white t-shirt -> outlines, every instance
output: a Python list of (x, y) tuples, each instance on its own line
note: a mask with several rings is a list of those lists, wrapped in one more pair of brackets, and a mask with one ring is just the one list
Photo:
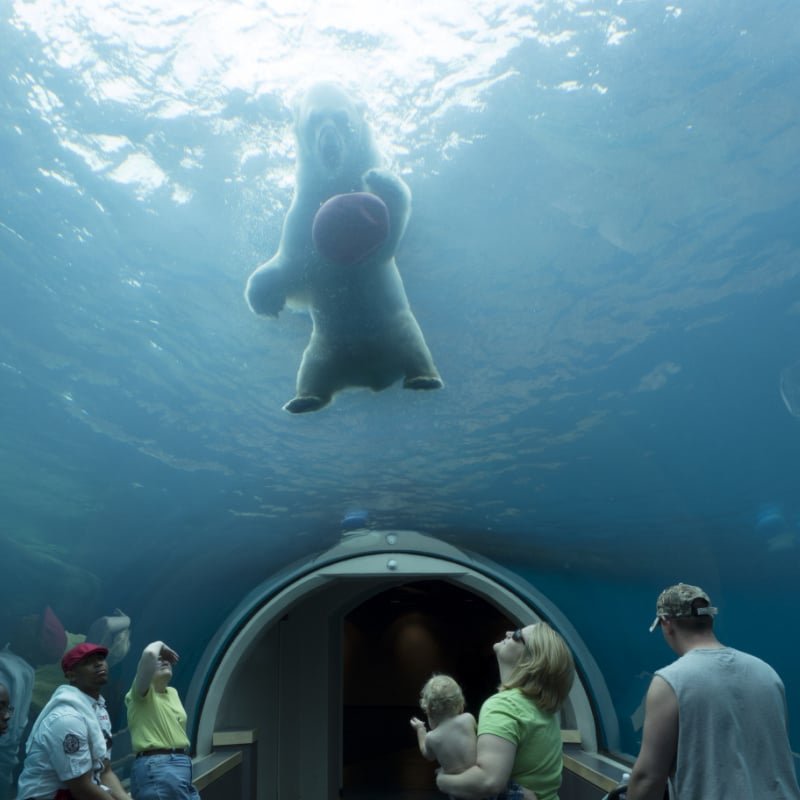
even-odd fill
[[(94, 782), (100, 785), (99, 776), (104, 767), (104, 759), (93, 760), (89, 748), (86, 720), (73, 708), (65, 705), (51, 710), (41, 723), (33, 739), (29, 741), (23, 769), (19, 779), (17, 794), (18, 798), (52, 798), (59, 789), (67, 788), (65, 783), (92, 770)], [(104, 699), (100, 696), (99, 700), (89, 699), (107, 742), (111, 742), (111, 724)], [(107, 743), (105, 758), (110, 758), (110, 748)]]

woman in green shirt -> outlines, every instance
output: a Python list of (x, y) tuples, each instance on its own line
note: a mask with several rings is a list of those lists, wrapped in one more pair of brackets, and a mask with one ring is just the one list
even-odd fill
[(574, 677), (573, 658), (563, 638), (546, 623), (540, 622), (508, 633), (494, 648), (500, 674), (500, 685), (497, 693), (486, 700), (481, 708), (478, 725), (477, 764), (459, 774), (437, 774), (437, 785), (440, 790), (455, 797), (476, 800), (496, 795), (510, 799), (505, 789), (512, 781), (535, 793), (538, 800), (557, 800), (563, 766), (560, 726), (557, 713), (568, 696)]

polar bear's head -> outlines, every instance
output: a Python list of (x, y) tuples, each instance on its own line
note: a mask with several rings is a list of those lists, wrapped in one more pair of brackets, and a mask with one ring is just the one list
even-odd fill
[(321, 180), (357, 180), (366, 169), (376, 165), (377, 156), (370, 129), (364, 118), (364, 105), (351, 98), (341, 87), (331, 83), (321, 83), (315, 85), (305, 94), (296, 107), (295, 128), (298, 146), (298, 166)]

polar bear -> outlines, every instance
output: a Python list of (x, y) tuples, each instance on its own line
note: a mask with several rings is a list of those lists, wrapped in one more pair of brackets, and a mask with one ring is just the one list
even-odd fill
[[(336, 392), (349, 387), (368, 387), (378, 392), (403, 377), (405, 389), (437, 389), (443, 385), (419, 326), (411, 310), (394, 257), (410, 216), (410, 190), (400, 178), (381, 166), (381, 158), (364, 115), (364, 109), (336, 84), (324, 83), (313, 86), (297, 106), (294, 119), (297, 153), (294, 196), (284, 221), (278, 252), (249, 276), (244, 296), (256, 314), (275, 316), (287, 305), (308, 309), (314, 325), (297, 376), (295, 397), (283, 406), (290, 413), (310, 412), (326, 407)], [(313, 220), (321, 205), (335, 195), (368, 191), (381, 199), (388, 210), (388, 235), (383, 243), (356, 264), (335, 264), (318, 253), (312, 241)]]

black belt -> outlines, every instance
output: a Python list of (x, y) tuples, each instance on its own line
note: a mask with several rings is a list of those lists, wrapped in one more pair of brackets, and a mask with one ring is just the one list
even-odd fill
[(158, 749), (154, 749), (146, 750), (136, 753), (136, 758), (157, 755), (187, 755), (187, 752), (185, 748), (160, 748)]

